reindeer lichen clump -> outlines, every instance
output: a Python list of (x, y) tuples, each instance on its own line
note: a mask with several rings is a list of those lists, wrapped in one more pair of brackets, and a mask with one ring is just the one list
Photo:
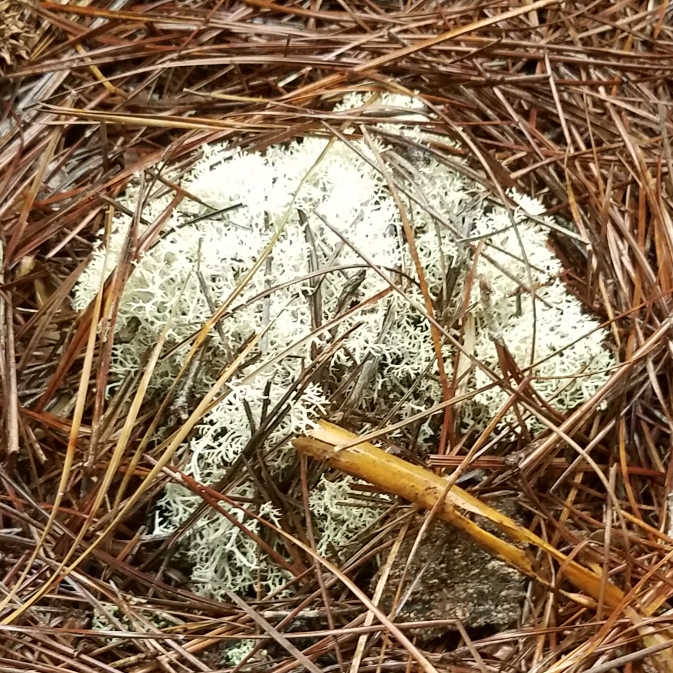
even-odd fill
[[(389, 179), (393, 179), (414, 232), (414, 242), (432, 295), (444, 305), (438, 313), (450, 335), (463, 338), (452, 315), (469, 322), (467, 351), (496, 375), (501, 373), (495, 341), (506, 347), (538, 395), (563, 412), (589, 397), (605, 380), (614, 359), (604, 344), (605, 334), (558, 279), (561, 266), (548, 244), (548, 226), (554, 226), (538, 201), (512, 192), (513, 211), (495, 203), (480, 187), (429, 152), (416, 151), (408, 158), (394, 152), (389, 133), (404, 135), (421, 149), (428, 136), (413, 123), (430, 118), (416, 99), (383, 94), (365, 113), (387, 115), (381, 134), (348, 142), (308, 136), (254, 155), (221, 145), (204, 147), (202, 157), (180, 183), (189, 195), (171, 212), (158, 240), (139, 258), (122, 294), (116, 334), (132, 334), (114, 343), (109, 394), (126, 378), (136, 373), (168, 322), (168, 343), (181, 346), (160, 362), (152, 381), (153, 390), (166, 392), (184, 363), (190, 338), (236, 290), (238, 297), (210, 335), (188, 395), (197, 400), (250, 337), (265, 330), (252, 358), (239, 369), (222, 400), (206, 415), (179, 454), (180, 469), (203, 484), (217, 484), (251, 440), (252, 434), (272, 411), (281, 409), (262, 446), (269, 472), (280, 475), (294, 459), (288, 441), (330, 410), (366, 411), (371, 418), (399, 421), (442, 400), (430, 325), (415, 307), (424, 304), (418, 278)], [(221, 514), (209, 512), (191, 528), (182, 541), (196, 587), (215, 596), (259, 584), (268, 592), (281, 586), (288, 577), (258, 549), (258, 545)], [(321, 553), (343, 546), (377, 518), (379, 509), (348, 503), (348, 480), (339, 477), (320, 481), (309, 498)], [(460, 365), (460, 389), (475, 395), (459, 408), (463, 423), (484, 426), (509, 398), (486, 371), (468, 362)], [(106, 250), (101, 246), (75, 288), (74, 306), (83, 310), (99, 290), (101, 275), (111, 273), (126, 243), (134, 218), (118, 211)], [(201, 504), (201, 498), (177, 483), (168, 484), (154, 514), (156, 535), (172, 533)], [(159, 182), (143, 192), (139, 180), (128, 187), (120, 202), (129, 213), (140, 213), (142, 231), (168, 209), (176, 193)], [(318, 376), (306, 383), (307, 366), (336, 342)], [(230, 495), (259, 500), (259, 493), (251, 481), (237, 485)], [(341, 112), (366, 105), (364, 96), (350, 94), (335, 110)], [(280, 513), (271, 502), (258, 505), (256, 513), (280, 524)], [(456, 354), (447, 340), (443, 342), (445, 370), (450, 377)], [(230, 513), (255, 533), (260, 524), (232, 506)], [(278, 240), (255, 274), (247, 276), (275, 235)], [(433, 433), (427, 422), (420, 429), (419, 441), (426, 443)], [(474, 266), (470, 295), (464, 288)], [(524, 421), (535, 432), (535, 418)]]

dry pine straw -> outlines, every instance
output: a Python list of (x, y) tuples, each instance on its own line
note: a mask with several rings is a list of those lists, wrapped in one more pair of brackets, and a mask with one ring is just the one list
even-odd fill
[[(0, 535), (3, 603), (0, 668), (51, 671), (63, 666), (85, 671), (213, 670), (222, 663), (207, 657), (225, 638), (258, 633), (272, 656), (264, 670), (289, 671), (299, 666), (348, 668), (355, 657), (360, 670), (406, 670), (409, 665), (456, 671), (559, 670), (570, 664), (598, 673), (609, 659), (626, 670), (642, 670), (643, 663), (668, 666), (659, 642), (644, 651), (643, 627), (665, 631), (670, 591), (666, 500), (673, 484), (670, 311), (673, 265), (671, 117), (668, 82), (673, 66), (673, 44), (666, 2), (487, 3), (287, 2), (251, 0), (239, 3), (82, 4), (29, 3), (37, 33), (26, 54), (13, 50), (0, 113), (0, 210), (5, 247), (1, 304), (3, 449)], [(532, 580), (522, 629), (475, 640), (465, 633), (459, 641), (420, 651), (391, 625), (364, 627), (367, 597), (355, 595), (358, 559), (345, 560), (335, 584), (306, 549), (291, 545), (294, 566), (305, 568), (298, 592), (284, 600), (217, 603), (192, 594), (179, 580), (179, 568), (167, 568), (140, 541), (144, 516), (163, 481), (143, 493), (139, 504), (94, 550), (88, 547), (111, 521), (116, 482), (98, 510), (90, 510), (123, 418), (103, 415), (107, 350), (91, 327), (96, 308), (77, 318), (65, 300), (115, 199), (131, 175), (164, 160), (189, 163), (201, 143), (222, 139), (256, 150), (304, 133), (324, 131), (331, 100), (352, 89), (416, 90), (434, 106), (440, 118), (434, 130), (461, 144), (461, 151), (438, 147), (444, 154), (459, 153), (496, 194), (511, 186), (542, 197), (575, 225), (588, 247), (559, 236), (553, 240), (567, 270), (567, 286), (609, 324), (622, 365), (606, 386), (602, 410), (594, 402), (555, 422), (568, 439), (551, 432), (537, 445), (515, 444), (481, 460), (492, 487), (519, 492), (531, 512), (530, 531), (559, 552), (609, 578), (626, 597), (616, 607), (599, 592), (596, 602), (550, 575), (549, 555), (541, 551), (535, 564), (548, 585)], [(146, 634), (109, 642), (88, 632), (90, 613), (111, 602), (132, 622), (161, 611), (164, 629), (143, 624)], [(321, 635), (295, 645), (284, 635), (299, 609), (324, 616)], [(456, 456), (434, 456), (432, 465), (463, 469), (468, 448), (451, 427)], [(301, 509), (286, 522), (286, 533), (302, 539)], [(572, 449), (570, 439), (591, 453), (603, 479)], [(150, 399), (140, 412), (142, 430), (150, 423), (157, 405)], [(59, 564), (85, 554), (81, 564), (65, 576)], [(387, 540), (374, 538), (359, 559), (375, 554)], [(134, 479), (152, 470), (151, 455), (136, 467)], [(636, 629), (624, 609), (648, 620)], [(217, 493), (204, 490), (204, 503), (217, 506)], [(138, 435), (134, 436), (121, 464), (128, 466)], [(105, 299), (113, 303), (120, 286), (108, 286)], [(50, 177), (63, 167), (68, 179), (57, 184)], [(58, 509), (53, 508), (60, 479), (64, 490)], [(359, 636), (374, 633), (355, 654)]]

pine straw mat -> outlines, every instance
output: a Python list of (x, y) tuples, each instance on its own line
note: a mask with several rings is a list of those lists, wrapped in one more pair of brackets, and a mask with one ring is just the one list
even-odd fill
[[(672, 340), (670, 311), (673, 286), (673, 168), (670, 78), (673, 73), (673, 33), (668, 0), (465, 2), (385, 0), (180, 0), (141, 4), (126, 0), (67, 3), (9, 0), (1, 4), (0, 208), (3, 250), (0, 320), (2, 428), (0, 483), (0, 671), (56, 672), (310, 671), (671, 671), (673, 570), (669, 501), (673, 480)], [(522, 427), (491, 443), (494, 427), (466, 431), (455, 416), (439, 408), (434, 449), (419, 455), (412, 423), (358, 442), (356, 434), (376, 425), (373, 419), (330, 415), (310, 437), (288, 437), (298, 450), (292, 472), (277, 484), (260, 459), (263, 436), (238, 466), (281, 508), (280, 521), (255, 535), (243, 524), (240, 533), (279, 549), (292, 580), (282, 592), (225, 592), (216, 597), (195, 589), (178, 551), (179, 539), (151, 537), (152, 510), (167, 483), (176, 481), (202, 499), (202, 512), (231, 505), (230, 483), (203, 484), (183, 473), (180, 461), (165, 460), (159, 443), (138, 454), (136, 449), (163, 409), (155, 397), (136, 398), (137, 382), (115, 396), (107, 396), (115, 306), (137, 259), (132, 245), (97, 299), (83, 312), (72, 309), (70, 295), (130, 179), (157, 180), (159, 166), (186, 172), (205, 144), (224, 141), (245, 151), (260, 151), (309, 134), (331, 137), (345, 128), (333, 104), (351, 92), (413, 94), (433, 109), (433, 151), (457, 164), (497, 200), (514, 188), (544, 201), (548, 214), (570, 223), (574, 236), (551, 230), (550, 243), (563, 264), (563, 284), (606, 328), (617, 363), (598, 392), (578, 407), (559, 414), (532, 393), (502, 346), (503, 387), (513, 391), (512, 405), (546, 418), (545, 429), (535, 439)], [(433, 611), (398, 620), (382, 597), (404, 586), (394, 556), (419, 554), (423, 538), (449, 544), (432, 526), (442, 518), (523, 577), (520, 614), (503, 629), (466, 624), (454, 614), (443, 621)], [(365, 498), (395, 497), (382, 520), (342, 553), (316, 553), (306, 509), (310, 487), (326, 464), (370, 482)], [(347, 117), (349, 139), (363, 138), (379, 119), (360, 109)], [(499, 492), (516, 499), (519, 515), (488, 507)], [(133, 428), (122, 429), (137, 399)], [(242, 642), (249, 644), (242, 657), (231, 654)], [(455, 382), (444, 381), (448, 395), (456, 394)]]

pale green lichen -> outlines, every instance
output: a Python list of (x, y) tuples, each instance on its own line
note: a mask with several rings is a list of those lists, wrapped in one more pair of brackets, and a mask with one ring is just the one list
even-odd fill
[[(245, 405), (258, 423), (263, 408), (272, 408), (301, 375), (313, 346), (324, 347), (332, 337), (328, 332), (302, 343), (312, 330), (311, 297), (316, 288), (307, 278), (313, 257), (326, 273), (318, 278), (323, 324), (335, 318), (346, 290), (361, 273), (361, 281), (345, 308), (389, 290), (392, 281), (405, 295), (390, 293), (356, 311), (334, 328), (337, 335), (351, 331), (331, 360), (328, 375), (340, 381), (367, 359), (372, 376), (352, 403), (384, 418), (399, 403), (394, 420), (400, 420), (441, 400), (430, 325), (406, 299), (422, 306), (423, 299), (395, 200), (377, 167), (377, 157), (365, 140), (336, 141), (319, 161), (329, 141), (312, 136), (253, 155), (219, 145), (203, 147), (203, 157), (182, 180), (183, 187), (210, 207), (185, 198), (169, 216), (160, 238), (137, 262), (123, 294), (118, 317), (118, 334), (133, 325), (132, 336), (114, 343), (111, 388), (136, 372), (174, 311), (168, 337), (170, 345), (186, 340), (213, 315), (209, 302), (221, 306), (256, 261), (289, 211), (289, 220), (270, 257), (235, 300), (236, 307), (212, 333), (192, 394), (202, 395), (236, 350), (252, 335), (271, 325), (259, 348), (257, 362), (232, 380), (228, 396), (207, 414), (179, 455), (182, 471), (205, 484), (217, 483), (250, 440), (252, 432)], [(465, 241), (477, 236), (482, 242), (471, 295), (467, 298), (474, 332), (473, 355), (497, 374), (501, 371), (494, 339), (506, 345), (521, 370), (530, 371), (533, 389), (561, 412), (576, 406), (600, 387), (614, 361), (604, 342), (605, 334), (559, 281), (560, 263), (548, 245), (542, 204), (512, 192), (519, 205), (511, 220), (506, 209), (490, 201), (483, 189), (430, 155), (408, 161), (395, 160), (383, 141), (375, 140), (377, 153), (388, 158), (388, 170), (406, 191), (404, 200), (426, 279), (437, 296), (448, 268), (457, 272), (456, 299), (447, 308), (455, 311), (463, 301), (465, 282), (475, 252)], [(214, 595), (259, 585), (268, 592), (277, 589), (287, 578), (245, 534), (219, 514), (209, 512), (184, 538), (184, 552), (193, 566), (192, 579), (199, 590)], [(378, 516), (378, 510), (351, 506), (341, 511), (327, 502), (334, 492), (347, 499), (348, 481), (324, 480), (310, 496), (321, 552), (353, 538)], [(105, 266), (105, 250), (97, 251), (74, 291), (73, 303), (79, 310), (88, 305), (117, 260), (133, 218), (117, 212)], [(463, 421), (483, 427), (499, 410), (509, 393), (491, 385), (488, 374), (468, 362), (462, 388), (476, 395), (459, 408)], [(324, 390), (314, 383), (289, 403), (289, 412), (268, 437), (267, 447), (305, 430), (330, 407)], [(167, 488), (156, 509), (155, 532), (162, 536), (172, 531), (200, 505), (201, 498), (175, 483)], [(420, 101), (385, 95), (367, 113), (395, 110), (385, 129), (427, 117)], [(185, 359), (185, 347), (159, 363), (151, 389), (165, 392)], [(153, 223), (168, 207), (175, 195), (162, 185), (143, 200), (143, 222)], [(286, 447), (265, 458), (272, 473), (284, 469), (289, 455)], [(139, 183), (132, 184), (120, 200), (130, 213), (137, 210)], [(231, 507), (230, 512), (251, 531), (259, 532), (259, 523)], [(258, 513), (278, 524), (279, 516), (270, 503), (263, 503)], [(238, 487), (231, 496), (259, 498), (250, 484)], [(364, 97), (351, 95), (336, 111), (363, 105)], [(427, 137), (420, 130), (405, 126), (401, 131), (422, 144)], [(456, 352), (445, 343), (445, 367), (450, 374)], [(431, 434), (426, 423), (418, 439), (423, 443)], [(352, 247), (345, 244), (324, 222), (339, 230)], [(197, 268), (208, 286), (206, 298), (196, 272)], [(254, 299), (270, 287), (276, 287), (271, 297)], [(369, 267), (370, 262), (382, 270), (389, 282)], [(523, 289), (532, 283), (536, 299)], [(455, 337), (461, 337), (455, 326), (446, 325)], [(525, 422), (535, 430), (534, 418)]]
[(255, 641), (250, 639), (246, 639), (237, 642), (237, 643), (227, 646), (223, 651), (223, 657), (226, 662), (234, 666), (235, 666), (242, 662), (250, 653), (254, 649)]

